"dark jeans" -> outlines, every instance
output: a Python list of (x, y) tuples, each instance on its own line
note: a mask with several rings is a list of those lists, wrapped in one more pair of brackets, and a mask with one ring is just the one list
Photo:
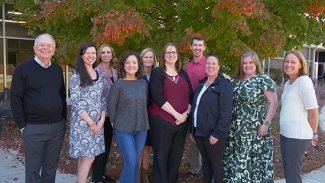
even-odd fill
[(110, 118), (108, 117), (105, 118), (104, 129), (105, 148), (105, 153), (103, 153), (95, 157), (95, 159), (92, 165), (92, 181), (95, 182), (102, 182), (103, 180), (103, 176), (106, 175), (106, 165), (108, 161), (108, 157), (110, 152), (112, 142), (113, 134), (113, 129), (111, 125)]
[(56, 123), (50, 124), (27, 124), (23, 132), (22, 137), (24, 145), (25, 163), (25, 183), (55, 183), (56, 172), (59, 160), (59, 156), (61, 151), (62, 144), (66, 128), (65, 120)]
[(224, 151), (226, 142), (226, 138), (220, 138), (216, 144), (212, 145), (211, 145), (209, 141), (209, 137), (202, 137), (196, 136), (195, 138), (197, 146), (201, 154), (202, 158), (202, 167), (203, 173), (204, 183), (211, 183), (213, 176), (214, 178), (214, 183), (222, 183), (224, 178), (223, 159)]
[(178, 183), (178, 171), (180, 163), (182, 158), (185, 142), (186, 136), (188, 129), (189, 122), (185, 122), (180, 125), (174, 126), (164, 120), (159, 116), (149, 115), (149, 119), (151, 139), (154, 151), (153, 170), (153, 181), (151, 182), (158, 183)]
[(306, 149), (307, 149), (311, 141), (311, 139), (298, 139), (288, 138), (282, 135), (280, 135), (280, 145), (282, 158), (282, 162), (286, 181), (286, 183), (302, 183), (301, 173), (301, 169), (302, 163)]

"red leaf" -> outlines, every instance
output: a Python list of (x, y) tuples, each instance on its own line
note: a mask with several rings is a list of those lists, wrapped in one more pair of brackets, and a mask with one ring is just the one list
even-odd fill
[(131, 31), (135, 29), (134, 25), (133, 24), (129, 24), (129, 27), (128, 27)]

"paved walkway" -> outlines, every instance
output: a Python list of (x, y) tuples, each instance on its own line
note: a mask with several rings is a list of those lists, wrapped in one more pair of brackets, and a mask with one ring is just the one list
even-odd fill
[[(17, 152), (10, 150), (4, 150), (0, 148), (0, 183), (23, 183), (25, 174), (24, 173), (25, 169), (23, 164), (22, 164), (16, 159), (14, 154), (17, 154)], [(325, 166), (317, 170), (315, 170), (303, 176), (303, 183), (325, 183)], [(77, 179), (76, 175), (72, 174), (62, 174), (58, 172), (57, 174), (56, 183), (74, 183), (78, 180)], [(322, 129), (325, 129), (325, 107), (323, 107), (319, 116), (320, 125)], [(275, 183), (285, 183), (285, 182), (284, 178), (280, 180), (276, 180)]]
[[(17, 152), (10, 150), (4, 150), (0, 147), (0, 183), (24, 183), (25, 177), (25, 166), (22, 164), (16, 159), (14, 154), (17, 154)], [(70, 174), (63, 174), (57, 173), (56, 176), (56, 183), (74, 183), (78, 180), (77, 179), (76, 175)]]

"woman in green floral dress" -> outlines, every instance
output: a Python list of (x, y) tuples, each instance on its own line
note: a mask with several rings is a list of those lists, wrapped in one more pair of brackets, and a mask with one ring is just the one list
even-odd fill
[[(224, 182), (231, 183), (267, 183), (274, 182), (273, 157), (273, 143), (271, 131), (269, 126), (276, 110), (277, 104), (276, 86), (272, 79), (268, 76), (262, 73), (261, 65), (258, 57), (256, 53), (252, 51), (247, 51), (242, 54), (238, 63), (237, 76), (233, 83), (234, 98), (232, 119), (230, 127), (230, 134), (227, 141), (224, 158), (224, 163), (225, 175)], [(269, 104), (267, 109), (266, 105), (267, 101)]]

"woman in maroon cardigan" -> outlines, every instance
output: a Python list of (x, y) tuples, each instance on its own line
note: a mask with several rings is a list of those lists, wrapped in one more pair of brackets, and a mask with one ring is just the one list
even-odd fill
[(180, 63), (176, 46), (169, 42), (164, 48), (162, 56), (160, 60), (160, 67), (156, 68), (151, 72), (150, 81), (150, 89), (153, 101), (148, 110), (151, 138), (154, 151), (153, 174), (153, 182), (158, 183), (178, 183), (178, 171), (182, 156), (189, 123), (187, 120), (188, 115), (191, 109), (192, 87), (188, 76), (184, 70), (180, 68)]

